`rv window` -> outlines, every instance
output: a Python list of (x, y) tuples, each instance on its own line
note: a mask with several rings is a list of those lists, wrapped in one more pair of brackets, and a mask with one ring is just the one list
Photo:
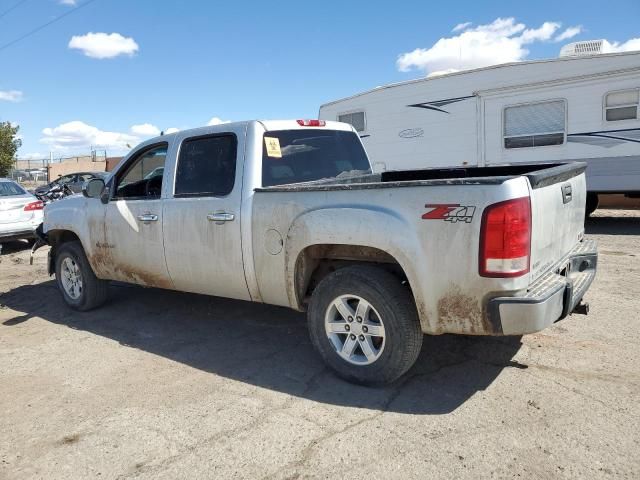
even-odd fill
[(634, 89), (632, 90), (628, 90), (609, 93), (606, 97), (605, 117), (607, 121), (617, 121), (622, 120), (637, 119), (638, 117), (640, 89)]
[(361, 132), (365, 130), (365, 116), (364, 112), (354, 112), (350, 113), (338, 115), (338, 121), (351, 124), (355, 129), (356, 131)]
[(516, 148), (533, 147), (564, 144), (566, 119), (565, 112), (565, 102), (562, 100), (507, 107), (504, 110), (504, 148)]

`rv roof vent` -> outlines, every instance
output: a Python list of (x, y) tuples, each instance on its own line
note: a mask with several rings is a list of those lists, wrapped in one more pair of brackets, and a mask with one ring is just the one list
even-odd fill
[(598, 54), (603, 53), (603, 40), (591, 40), (589, 41), (584, 41), (571, 43), (566, 45), (562, 47), (560, 53), (560, 57), (578, 56), (589, 55), (594, 55)]

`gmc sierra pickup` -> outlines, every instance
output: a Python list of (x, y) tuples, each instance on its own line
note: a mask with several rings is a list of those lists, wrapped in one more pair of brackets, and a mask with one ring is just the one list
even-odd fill
[(46, 206), (42, 237), (51, 245), (49, 267), (67, 304), (80, 311), (96, 307), (106, 300), (109, 280), (284, 306), (306, 312), (311, 341), (325, 362), (343, 378), (365, 384), (393, 382), (410, 368), (420, 353), (423, 334), (519, 335), (540, 330), (575, 311), (587, 313), (582, 300), (596, 273), (597, 251), (594, 242), (584, 239), (585, 187), (584, 163), (546, 164), (386, 172), (374, 175), (357, 133), (347, 124), (314, 120), (290, 121), (248, 121), (181, 131), (147, 140), (132, 151), (106, 181), (97, 177), (85, 184), (83, 193)]

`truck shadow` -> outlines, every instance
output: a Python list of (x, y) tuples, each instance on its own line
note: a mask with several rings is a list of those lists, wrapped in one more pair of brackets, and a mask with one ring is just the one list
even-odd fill
[(23, 323), (34, 317), (115, 340), (123, 345), (167, 358), (213, 374), (322, 403), (415, 414), (443, 414), (452, 412), (477, 392), (486, 389), (505, 367), (527, 368), (511, 359), (521, 346), (520, 337), (425, 336), (422, 352), (417, 363), (409, 373), (395, 384), (384, 388), (365, 388), (342, 381), (326, 368), (313, 349), (308, 337), (304, 315), (288, 309), (220, 298), (143, 288), (121, 284), (112, 284), (109, 303), (96, 311), (81, 313), (72, 311), (63, 302), (53, 281), (38, 284), (21, 286), (0, 295), (0, 304), (21, 313), (0, 325), (0, 329)]
[(600, 216), (592, 216), (585, 221), (585, 233), (590, 234), (613, 235), (640, 235), (640, 217), (622, 216), (612, 216), (608, 217)]

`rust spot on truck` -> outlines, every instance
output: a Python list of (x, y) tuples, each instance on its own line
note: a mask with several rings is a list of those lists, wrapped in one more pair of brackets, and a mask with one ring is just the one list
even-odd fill
[(438, 300), (438, 331), (443, 332), (451, 332), (467, 334), (490, 334), (492, 330), (490, 326), (487, 324), (481, 309), (480, 303), (477, 299), (466, 294), (457, 286), (453, 286), (447, 293)]
[(122, 280), (126, 282), (145, 286), (162, 288), (167, 289), (172, 289), (173, 287), (172, 283), (167, 279), (159, 275), (148, 272), (142, 271), (138, 269), (134, 270), (130, 270), (123, 268), (119, 268), (118, 271)]
[(107, 244), (99, 241), (92, 246), (90, 254), (88, 251), (87, 256), (90, 264), (96, 275), (100, 278), (109, 278), (113, 270), (114, 261), (111, 254), (111, 250), (114, 246), (110, 245), (111, 248), (106, 248)]
[(88, 259), (94, 271), (99, 278), (121, 281), (145, 286), (169, 289), (173, 288), (171, 281), (159, 275), (136, 268), (129, 265), (118, 264), (114, 261), (112, 253), (115, 245), (104, 242), (96, 242), (92, 253), (88, 255)]

